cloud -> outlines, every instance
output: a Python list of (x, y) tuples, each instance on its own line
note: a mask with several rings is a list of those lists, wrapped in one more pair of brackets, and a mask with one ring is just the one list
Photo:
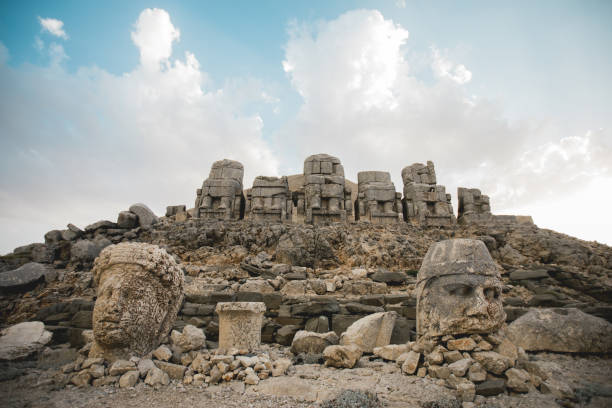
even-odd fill
[(140, 49), (140, 60), (142, 67), (153, 69), (159, 69), (161, 62), (165, 62), (170, 58), (172, 51), (172, 42), (180, 40), (180, 31), (173, 26), (169, 15), (164, 9), (146, 9), (141, 12), (135, 25), (136, 31), (132, 32), (131, 37), (134, 43)]
[[(581, 135), (570, 134), (551, 120), (533, 119), (509, 122), (500, 103), (472, 96), (463, 86), (473, 77), (464, 65), (452, 61), (435, 47), (431, 47), (429, 73), (417, 71), (404, 56), (409, 53), (408, 31), (375, 10), (357, 10), (345, 13), (336, 19), (309, 24), (291, 23), (283, 66), (295, 90), (304, 98), (298, 114), (277, 136), (276, 141), (284, 154), (296, 160), (321, 151), (338, 156), (344, 163), (347, 176), (355, 180), (357, 171), (381, 170), (390, 172), (398, 190), (402, 189), (400, 173), (401, 168), (412, 163), (433, 160), (436, 165), (439, 183), (446, 185), (456, 205), (456, 187), (478, 187), (492, 196), (493, 210), (501, 214), (507, 209), (527, 213), (542, 201), (561, 199), (569, 191), (581, 191), (591, 180), (609, 180), (612, 158), (609, 131), (585, 132)], [(603, 196), (612, 199), (612, 193), (606, 189), (595, 206), (602, 212), (606, 211)], [(432, 74), (435, 81), (423, 80)], [(559, 219), (568, 215), (559, 213)]]
[(406, 6), (406, 0), (396, 0), (395, 3), (396, 7), (401, 8), (405, 8)]
[[(163, 10), (142, 12), (135, 27), (133, 38), (142, 56), (140, 65), (122, 75), (114, 75), (96, 67), (80, 67), (74, 74), (51, 62), (48, 67), (29, 66), (25, 70), (0, 64), (0, 89), (4, 90), (0, 103), (0, 153), (0, 229), (13, 232), (1, 236), (0, 252), (6, 252), (19, 245), (41, 240), (45, 232), (54, 228), (64, 228), (68, 222), (83, 226), (100, 219), (115, 219), (118, 212), (135, 202), (144, 202), (159, 214), (164, 214), (166, 205), (179, 204), (193, 205), (196, 189), (208, 175), (212, 162), (224, 158), (239, 159), (245, 166), (245, 185), (249, 186), (256, 175), (278, 175), (278, 162), (262, 136), (263, 123), (260, 115), (244, 113), (244, 106), (273, 103), (277, 100), (259, 81), (228, 80), (222, 88), (210, 88), (206, 74), (195, 55), (188, 52), (180, 59), (170, 59), (173, 38), (178, 38), (178, 33)], [(150, 32), (151, 17), (160, 24), (164, 35), (157, 37)], [(167, 43), (155, 52), (151, 49), (153, 39)], [(51, 45), (57, 56), (66, 56), (62, 48)]]
[(68, 39), (68, 35), (66, 33), (63, 29), (64, 23), (60, 20), (52, 18), (41, 18), (39, 15), (38, 19), (41, 26), (42, 31), (46, 31), (55, 36), (64, 39)]
[(447, 78), (459, 84), (464, 84), (470, 81), (472, 77), (472, 73), (462, 64), (455, 64), (442, 55), (438, 49), (434, 46), (431, 46), (432, 61), (431, 66), (434, 73), (438, 78)]

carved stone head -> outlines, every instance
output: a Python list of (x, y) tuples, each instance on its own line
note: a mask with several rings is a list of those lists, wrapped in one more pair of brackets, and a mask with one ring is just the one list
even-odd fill
[(464, 239), (453, 239), (435, 243), (429, 248), (417, 277), (417, 330), (419, 337), (429, 337), (449, 334), (486, 333), (499, 329), (505, 321), (506, 316), (502, 306), (501, 293), (502, 285), (499, 272), (484, 243), (478, 240)]
[(97, 298), (93, 313), (93, 329), (95, 342), (92, 348), (93, 354), (110, 356), (120, 350), (142, 355), (155, 348), (172, 327), (182, 302), (184, 281), (183, 273), (173, 258), (163, 249), (157, 246), (143, 243), (121, 243), (106, 247), (95, 261), (93, 271), (94, 282), (97, 287)]

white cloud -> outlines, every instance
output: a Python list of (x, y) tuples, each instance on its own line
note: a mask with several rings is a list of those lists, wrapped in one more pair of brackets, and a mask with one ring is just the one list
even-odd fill
[[(151, 51), (149, 39), (157, 38), (143, 22), (143, 16), (168, 16), (161, 10), (141, 13), (134, 37), (143, 57), (139, 66), (123, 75), (114, 75), (96, 67), (81, 67), (74, 74), (51, 62), (49, 67), (32, 67), (21, 69), (0, 65), (0, 88), (4, 90), (0, 103), (0, 149), (3, 158), (0, 163), (0, 230), (13, 232), (0, 237), (0, 254), (11, 250), (16, 246), (42, 240), (43, 234), (52, 228), (64, 228), (68, 222), (83, 226), (100, 219), (116, 219), (117, 213), (135, 202), (146, 202), (157, 214), (164, 214), (166, 205), (179, 204), (193, 205), (196, 190), (207, 176), (213, 161), (228, 157), (240, 161), (245, 165), (245, 185), (249, 186), (256, 175), (278, 175), (278, 163), (262, 136), (262, 119), (258, 114), (243, 114), (243, 107), (277, 100), (257, 81), (228, 80), (222, 88), (208, 89), (207, 74), (202, 69), (195, 55), (188, 52), (182, 59), (170, 60), (172, 39), (179, 33), (168, 19), (161, 27), (167, 41), (162, 51)], [(65, 56), (63, 48), (52, 46), (57, 56)], [(153, 62), (164, 63), (165, 69), (154, 69)]]
[(447, 58), (441, 54), (439, 50), (434, 46), (430, 47), (432, 56), (432, 61), (431, 66), (434, 73), (438, 78), (447, 78), (459, 84), (464, 84), (470, 81), (472, 77), (472, 73), (462, 64), (455, 64)]
[(396, 7), (401, 8), (405, 8), (406, 6), (406, 0), (396, 0), (395, 3)]
[(42, 31), (46, 31), (55, 36), (64, 39), (68, 39), (68, 35), (66, 33), (63, 28), (64, 24), (61, 20), (56, 19), (52, 18), (41, 18), (39, 15), (38, 19), (41, 26)]
[[(501, 107), (495, 102), (471, 96), (462, 85), (471, 80), (471, 73), (464, 65), (450, 61), (445, 54), (432, 46), (430, 71), (436, 80), (432, 83), (422, 81), (404, 56), (409, 45), (407, 30), (375, 11), (359, 10), (347, 12), (334, 20), (319, 23), (314, 26), (293, 24), (289, 30), (290, 37), (283, 66), (296, 90), (304, 99), (299, 113), (275, 139), (285, 154), (298, 162), (294, 169), (299, 171), (300, 160), (312, 153), (326, 152), (338, 156), (344, 163), (347, 176), (355, 181), (358, 170), (382, 170), (391, 172), (397, 190), (401, 191), (400, 168), (412, 163), (433, 160), (438, 171), (438, 182), (446, 185), (456, 205), (456, 187), (478, 187), (492, 196), (493, 210), (501, 214), (509, 210), (528, 214), (542, 202), (561, 199), (569, 192), (581, 191), (591, 180), (609, 180), (612, 157), (609, 132), (572, 135), (553, 122), (535, 119), (508, 123)], [(607, 204), (612, 198), (612, 189), (605, 189), (590, 209), (605, 214)], [(599, 228), (610, 230), (612, 222), (609, 218)], [(566, 209), (556, 217), (560, 220), (575, 209)]]
[(160, 69), (160, 63), (166, 62), (171, 55), (172, 51), (172, 43), (179, 40), (180, 36), (180, 31), (174, 27), (167, 12), (162, 9), (149, 9), (142, 10), (135, 25), (136, 31), (131, 34), (132, 39), (140, 51), (140, 62), (143, 67), (153, 69)]

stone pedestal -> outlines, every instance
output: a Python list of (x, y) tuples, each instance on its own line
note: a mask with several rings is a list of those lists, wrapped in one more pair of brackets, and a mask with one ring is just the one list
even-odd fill
[(232, 348), (240, 349), (245, 349), (252, 351), (259, 349), (261, 341), (261, 331), (264, 314), (266, 308), (264, 302), (219, 302), (216, 307), (216, 312), (219, 316), (219, 349), (228, 350)]

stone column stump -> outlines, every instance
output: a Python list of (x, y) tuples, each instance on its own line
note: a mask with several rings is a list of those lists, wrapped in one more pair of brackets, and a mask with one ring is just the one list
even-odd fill
[(219, 316), (219, 349), (228, 350), (232, 348), (241, 350), (245, 349), (252, 351), (259, 349), (261, 341), (261, 331), (264, 314), (266, 308), (264, 302), (219, 302), (216, 307), (216, 312)]

